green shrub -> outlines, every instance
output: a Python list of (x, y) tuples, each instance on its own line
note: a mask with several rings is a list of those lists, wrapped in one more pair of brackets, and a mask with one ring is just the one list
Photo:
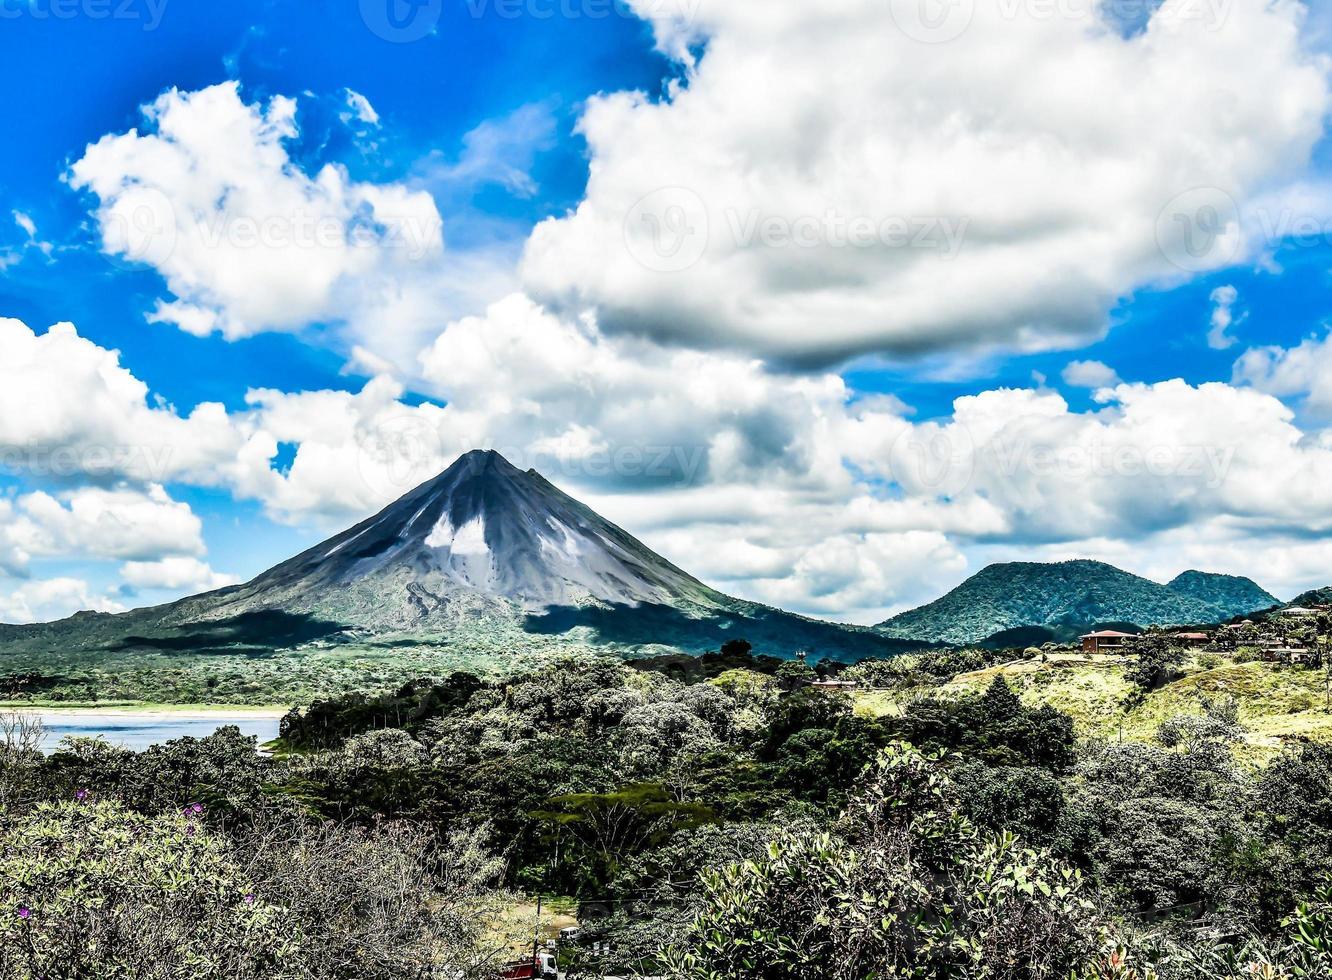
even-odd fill
[[(435, 848), (429, 835), (397, 824), (370, 830), (256, 815), (231, 836), (207, 828), (201, 804), (161, 816), (137, 815), (116, 802), (83, 800), (41, 804), (26, 813), (12, 811), (0, 816), (0, 975), (7, 980), (86, 977), (98, 980), (178, 980), (185, 977), (224, 980), (405, 980), (437, 975), (456, 980), (487, 975), (492, 965), (477, 951), (479, 889), (500, 870), (479, 845), (480, 834), (456, 834), (445, 849)], [(439, 973), (422, 973), (425, 964)]]
[(0, 825), (0, 975), (17, 980), (61, 976), (97, 977), (106, 980), (207, 976), (239, 980), (292, 976), (302, 935), (254, 884), (227, 852), (226, 845), (185, 814), (147, 818), (131, 814), (116, 803), (41, 804), (26, 816), (7, 816)]
[(1079, 874), (1044, 853), (1024, 849), (1012, 835), (984, 836), (961, 816), (939, 760), (898, 744), (884, 751), (865, 789), (831, 831), (795, 830), (771, 842), (764, 856), (704, 876), (703, 908), (683, 943), (667, 955), (668, 974), (688, 980), (711, 980), (722, 977), (755, 980), (862, 980), (867, 977), (911, 977), (917, 980), (1062, 980), (1093, 957), (1097, 942)]

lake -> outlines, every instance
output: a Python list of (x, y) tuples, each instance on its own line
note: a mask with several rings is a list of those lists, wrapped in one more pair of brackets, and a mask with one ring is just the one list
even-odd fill
[(236, 725), (243, 734), (257, 736), (260, 745), (277, 737), (281, 711), (195, 712), (187, 711), (155, 711), (40, 710), (22, 713), (39, 716), (44, 726), (43, 750), (49, 752), (66, 736), (103, 737), (106, 741), (137, 751), (162, 742), (187, 736), (205, 737), (224, 725)]

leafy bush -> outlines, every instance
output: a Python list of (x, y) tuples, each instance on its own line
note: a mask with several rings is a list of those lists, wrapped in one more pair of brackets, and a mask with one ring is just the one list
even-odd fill
[(21, 980), (58, 976), (134, 980), (198, 975), (238, 979), (299, 976), (300, 924), (289, 920), (229, 853), (224, 841), (202, 829), (196, 820), (182, 814), (144, 818), (112, 802), (43, 804), (27, 815), (6, 815), (0, 825), (0, 975)]
[(111, 801), (85, 799), (42, 804), (27, 812), (8, 812), (0, 820), (0, 976), (15, 980), (56, 977), (95, 977), (99, 980), (175, 980), (184, 976), (240, 980), (401, 980), (421, 977), (424, 964), (454, 979), (484, 974), (489, 966), (476, 945), (480, 889), (501, 870), (479, 845), (479, 835), (455, 835), (442, 852), (425, 832), (397, 825), (372, 830), (304, 823), (261, 814), (230, 836), (207, 827), (202, 804), (164, 815), (146, 817)]
[(1125, 679), (1136, 688), (1139, 694), (1155, 690), (1180, 677), (1180, 668), (1187, 657), (1187, 651), (1177, 640), (1163, 633), (1147, 633), (1133, 639), (1129, 645), (1129, 652), (1135, 655), (1125, 668)]
[(946, 751), (962, 751), (969, 757), (995, 765), (1036, 766), (1058, 772), (1067, 768), (1073, 761), (1075, 740), (1071, 718), (1047, 706), (1029, 708), (1023, 705), (1002, 677), (996, 677), (984, 694), (967, 696), (954, 700), (922, 699), (912, 703), (895, 723), (900, 737), (922, 748)]
[(967, 978), (974, 980), (1032, 980), (1062, 978), (1091, 958), (1096, 943), (1079, 875), (1044, 853), (1024, 849), (1012, 835), (982, 836), (959, 813), (939, 759), (898, 744), (884, 752), (866, 788), (831, 831), (793, 831), (771, 842), (764, 856), (706, 875), (703, 884), (703, 909), (681, 946), (666, 956), (672, 975), (686, 978), (744, 977), (754, 980), (861, 980), (866, 977)]

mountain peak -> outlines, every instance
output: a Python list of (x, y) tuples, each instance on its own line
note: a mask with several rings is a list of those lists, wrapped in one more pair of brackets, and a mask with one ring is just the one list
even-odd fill
[[(536, 475), (535, 470), (522, 471), (495, 449), (475, 449), (464, 453), (445, 469), (417, 490), (458, 479), (464, 476), (512, 479)], [(411, 491), (408, 496), (418, 491)]]
[(467, 612), (504, 616), (592, 604), (609, 605), (669, 604), (685, 597), (698, 602), (710, 602), (710, 590), (531, 470), (521, 471), (496, 450), (476, 450), (463, 454), (445, 470), (368, 519), (265, 573), (240, 590), (343, 620), (384, 620), (394, 628), (423, 624)]
[(1229, 616), (1247, 613), (1279, 605), (1279, 600), (1246, 577), (1190, 569), (1178, 575), (1167, 584), (1174, 591), (1212, 603)]
[(516, 472), (521, 472), (498, 451), (493, 449), (474, 449), (461, 454), (458, 458), (445, 472), (459, 466), (465, 466), (490, 465)]

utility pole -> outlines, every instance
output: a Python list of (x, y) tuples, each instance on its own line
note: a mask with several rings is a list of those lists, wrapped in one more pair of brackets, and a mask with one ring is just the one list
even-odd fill
[(540, 936), (542, 901), (542, 896), (538, 893), (536, 907), (536, 920), (534, 926), (534, 933), (531, 959), (533, 976), (537, 976), (539, 942)]
[(1332, 662), (1329, 658), (1329, 644), (1327, 639), (1319, 634), (1316, 638), (1317, 647), (1323, 665), (1325, 681), (1325, 713), (1332, 713)]

